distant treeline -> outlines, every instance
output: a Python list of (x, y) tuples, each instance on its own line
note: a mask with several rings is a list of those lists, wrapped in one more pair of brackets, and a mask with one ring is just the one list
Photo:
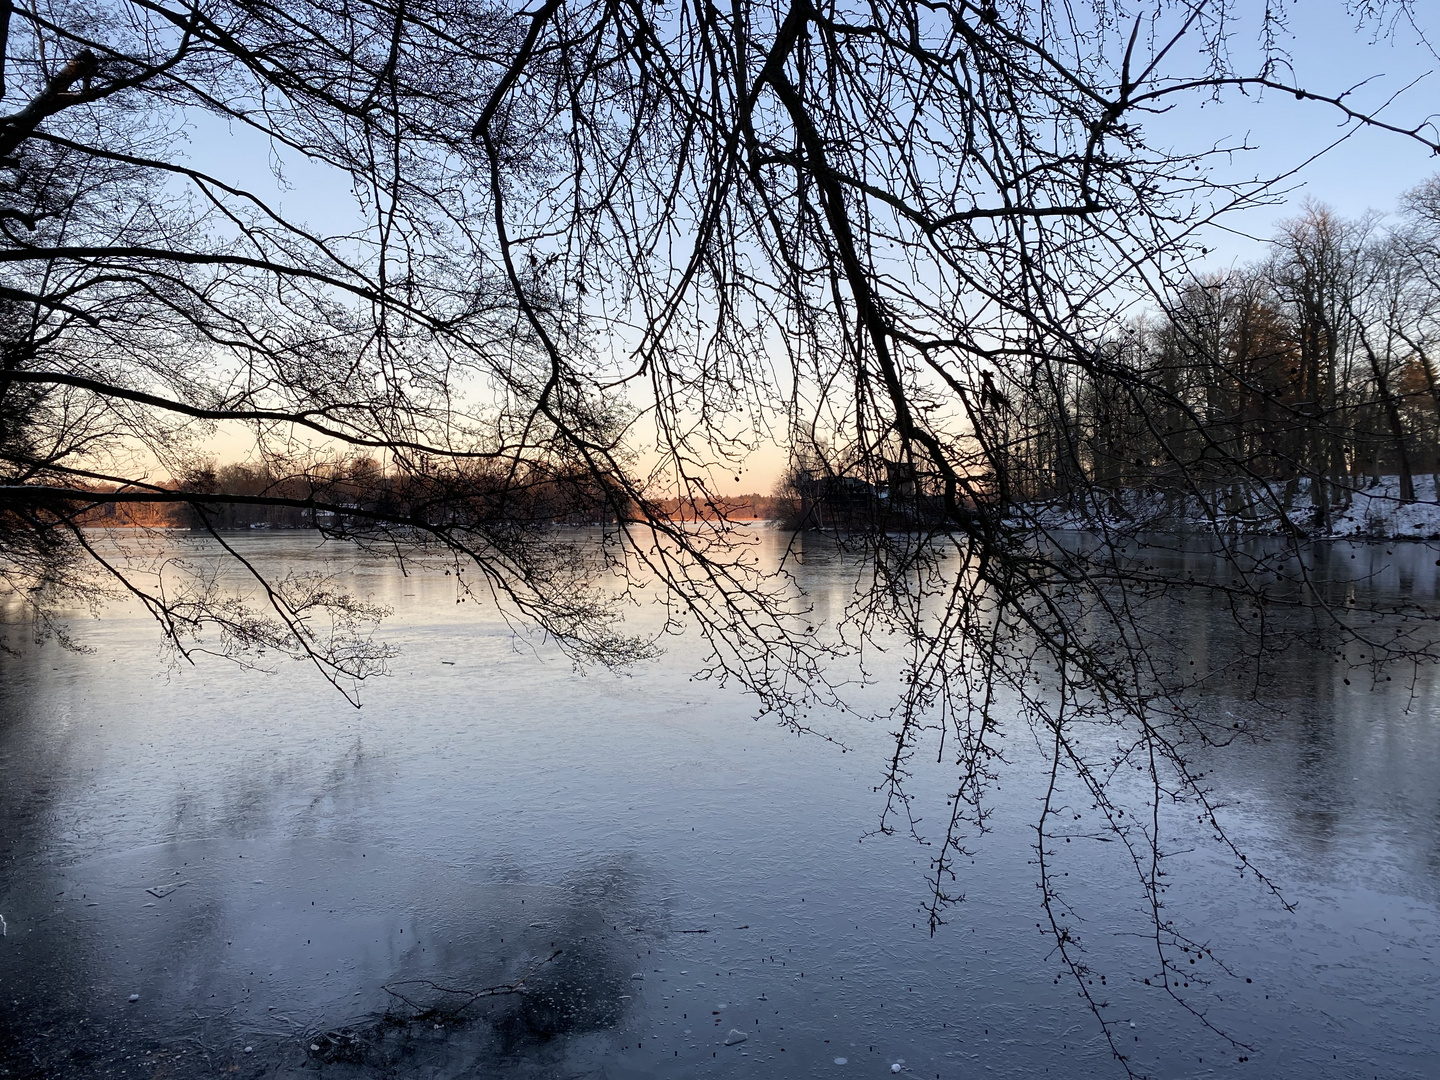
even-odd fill
[(628, 504), (617, 485), (604, 482), (581, 470), (528, 465), (522, 468), (475, 467), (443, 472), (386, 471), (372, 458), (362, 457), (314, 468), (283, 472), (261, 465), (238, 463), (204, 467), (162, 488), (189, 496), (186, 500), (104, 504), (82, 512), (82, 524), (229, 530), (250, 528), (362, 530), (379, 517), (438, 528), (450, 525), (513, 527), (607, 522), (626, 515)]
[(681, 521), (717, 520), (722, 517), (728, 520), (770, 520), (784, 517), (789, 500), (783, 496), (752, 494), (724, 497), (679, 499), (673, 498), (656, 500), (655, 504), (662, 513)]
[[(462, 520), (514, 524), (596, 524), (630, 516), (629, 505), (617, 488), (579, 471), (528, 470), (523, 476), (477, 471), (443, 477), (383, 472), (373, 459), (361, 458), (320, 470), (279, 475), (261, 465), (229, 464), (205, 468), (180, 481), (159, 485), (168, 491), (194, 493), (199, 505), (171, 501), (108, 503), (81, 511), (83, 525), (234, 529), (296, 529), (361, 525), (374, 512), (415, 516), (434, 525)], [(747, 494), (728, 497), (657, 500), (652, 506), (676, 520), (765, 520), (785, 517), (790, 500), (778, 496)], [(255, 498), (257, 502), (227, 501), (228, 496)], [(212, 503), (203, 499), (206, 494), (218, 496)]]

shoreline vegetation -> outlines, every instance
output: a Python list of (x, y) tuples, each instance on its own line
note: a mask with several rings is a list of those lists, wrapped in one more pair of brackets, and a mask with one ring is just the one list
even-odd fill
[[(81, 527), (210, 530), (316, 529), (344, 524), (351, 510), (358, 525), (371, 512), (426, 515), (434, 522), (437, 508), (446, 516), (527, 525), (574, 525), (611, 523), (617, 518), (615, 494), (581, 476), (555, 475), (490, 489), (470, 476), (462, 488), (453, 481), (381, 470), (373, 460), (362, 459), (324, 475), (274, 476), (262, 468), (239, 464), (210, 469), (202, 477), (157, 483), (150, 489), (158, 498), (121, 501), (114, 496), (127, 489), (111, 484), (76, 485), (76, 490), (94, 493), (94, 505), (76, 505), (73, 518)], [(729, 497), (652, 499), (647, 511), (678, 523), (706, 521), (735, 523), (794, 519), (798, 509), (787, 496), (747, 493)], [(633, 511), (633, 520), (644, 521), (647, 515)]]
[[(1391, 475), (1327, 482), (1328, 528), (1320, 529), (1309, 482), (1302, 478), (1297, 485), (1257, 479), (1193, 493), (1154, 486), (1096, 491), (1019, 504), (1010, 520), (1014, 526), (1049, 531), (1219, 532), (1228, 535), (1285, 536), (1306, 540), (1440, 541), (1440, 491), (1433, 476), (1414, 477), (1414, 499), (1403, 499), (1400, 477)], [(829, 490), (810, 495), (749, 493), (725, 498), (656, 500), (655, 508), (675, 522), (774, 523), (790, 531), (857, 532), (886, 520), (886, 511), (913, 522), (916, 515), (889, 505), (892, 495), (885, 487), (844, 477)], [(77, 518), (83, 527), (206, 530), (188, 502), (113, 502), (104, 498), (112, 492), (97, 488), (97, 505), (81, 510)], [(335, 525), (342, 511), (240, 504), (224, 507), (225, 521), (212, 526), (228, 531), (317, 529)], [(599, 505), (563, 507), (548, 525), (578, 525), (614, 522), (614, 515)], [(244, 495), (270, 493), (287, 485), (246, 469), (239, 471), (250, 483), (216, 486), (219, 493)], [(351, 503), (358, 508), (380, 496), (351, 491)], [(180, 493), (183, 485), (164, 485)]]
[(1256, 480), (1228, 485), (1200, 494), (1144, 488), (1103, 492), (1092, 490), (1079, 497), (1053, 500), (1026, 508), (1025, 521), (1046, 531), (1123, 529), (1127, 531), (1219, 533), (1225, 535), (1287, 536), (1302, 540), (1440, 541), (1440, 499), (1435, 476), (1414, 477), (1413, 499), (1402, 498), (1399, 476), (1355, 478), (1353, 485), (1330, 481), (1326, 486), (1327, 512), (1320, 515), (1311, 497), (1312, 484), (1303, 479), (1295, 487), (1276, 481)]

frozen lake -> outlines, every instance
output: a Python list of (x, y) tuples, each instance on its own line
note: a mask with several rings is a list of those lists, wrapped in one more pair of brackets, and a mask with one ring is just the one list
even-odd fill
[[(354, 562), (355, 588), (396, 609), (382, 633), (402, 649), (390, 677), (366, 684), (358, 712), (303, 665), (280, 663), (277, 675), (248, 673), (216, 660), (173, 667), (144, 615), (124, 610), (74, 624), (90, 655), (32, 647), (0, 660), (0, 1076), (81, 1077), (304, 1076), (789, 1077), (909, 1075), (929, 1079), (1123, 1076), (1042, 932), (1032, 848), (1039, 786), (1022, 727), (1013, 730), (993, 826), (959, 884), (967, 898), (932, 939), (921, 911), (931, 850), (905, 837), (866, 837), (879, 818), (888, 733), (845, 715), (822, 720), (850, 751), (758, 721), (740, 694), (691, 679), (700, 646), (674, 638), (664, 658), (626, 675), (578, 671), (547, 649), (519, 645), (501, 618), (455, 601), (451, 579)], [(1141, 903), (1106, 844), (1078, 842), (1065, 850), (1068, 888), (1137, 1073), (1161, 1077), (1433, 1077), (1440, 1049), (1440, 716), (1434, 671), (1374, 684), (1318, 652), (1286, 661), (1271, 714), (1217, 695), (1205, 708), (1236, 711), (1265, 741), (1232, 746), (1207, 762), (1230, 827), (1299, 907), (1289, 914), (1196, 833), (1176, 823), (1169, 912), (1211, 949), (1182, 995), (1243, 1047), (1215, 1035), (1143, 978), (1155, 967)], [(1331, 548), (1384, 571), (1370, 587), (1435, 602), (1435, 550), (1395, 544)], [(348, 566), (349, 555), (300, 533), (237, 537), (245, 552), (263, 564)], [(800, 573), (821, 614), (849, 599), (853, 574), (838, 560), (814, 559)], [(1224, 612), (1177, 610), (1198, 658), (1236, 648)], [(943, 806), (944, 767), (916, 775), (921, 808)], [(458, 993), (524, 979), (527, 992), (474, 1001)], [(442, 1012), (423, 1023), (399, 1023), (404, 997)]]

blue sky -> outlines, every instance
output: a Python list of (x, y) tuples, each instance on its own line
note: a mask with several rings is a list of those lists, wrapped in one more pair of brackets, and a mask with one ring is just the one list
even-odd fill
[[(1291, 36), (1285, 42), (1298, 84), (1316, 93), (1335, 95), (1369, 79), (1351, 98), (1355, 108), (1382, 108), (1383, 119), (1408, 127), (1440, 112), (1440, 63), (1410, 26), (1397, 26), (1390, 40), (1376, 40), (1374, 33), (1358, 32), (1340, 0), (1298, 0), (1290, 15)], [(1238, 157), (1230, 168), (1232, 176), (1278, 175), (1295, 167), (1349, 130), (1334, 107), (1280, 93), (1248, 98), (1232, 91), (1219, 105), (1193, 102), (1149, 123), (1150, 136), (1160, 143), (1175, 141), (1190, 146), (1199, 142), (1248, 140), (1257, 149)], [(1413, 139), (1372, 129), (1359, 131), (1309, 165), (1288, 183), (1287, 205), (1253, 208), (1228, 220), (1231, 227), (1263, 238), (1278, 220), (1292, 215), (1306, 196), (1329, 205), (1349, 218), (1371, 209), (1390, 213), (1403, 193), (1440, 170), (1440, 160)], [(1265, 245), (1232, 235), (1216, 235), (1212, 267), (1261, 256)], [(1440, 5), (1432, 1), (1418, 13), (1428, 40), (1440, 43)], [(1387, 106), (1386, 100), (1413, 82), (1412, 86)]]
[[(1318, 94), (1336, 95), (1369, 79), (1351, 98), (1356, 108), (1373, 110), (1407, 85), (1415, 83), (1382, 111), (1385, 118), (1403, 126), (1418, 124), (1440, 111), (1440, 61), (1412, 27), (1401, 23), (1387, 39), (1357, 29), (1344, 0), (1293, 0), (1288, 4), (1290, 35), (1281, 42), (1290, 54), (1297, 83)], [(1440, 170), (1440, 161), (1417, 142), (1392, 133), (1361, 129), (1285, 183), (1286, 204), (1257, 207), (1226, 218), (1230, 231), (1212, 231), (1206, 238), (1212, 252), (1207, 269), (1220, 269), (1262, 257), (1276, 222), (1293, 214), (1307, 197), (1329, 205), (1346, 217), (1372, 209), (1389, 213), (1404, 192)], [(1277, 92), (1258, 97), (1231, 92), (1219, 103), (1184, 102), (1146, 125), (1151, 142), (1194, 151), (1216, 143), (1249, 143), (1256, 148), (1212, 173), (1218, 179), (1280, 175), (1294, 168), (1348, 131), (1340, 114), (1330, 106)], [(328, 170), (298, 161), (286, 161), (287, 189), (278, 190), (270, 173), (266, 144), (250, 132), (229, 133), (214, 120), (196, 117), (190, 156), (196, 165), (253, 185), (254, 190), (295, 216), (325, 230), (346, 231), (355, 221), (347, 186)], [(755, 456), (736, 490), (767, 490), (783, 467), (784, 455), (773, 448)], [(1418, 13), (1426, 39), (1440, 43), (1440, 0), (1416, 0), (1428, 6)], [(1240, 24), (1232, 43), (1237, 59), (1253, 56), (1253, 25)], [(1246, 14), (1286, 0), (1238, 0)], [(222, 457), (238, 456), (222, 435), (215, 448)]]
[[(1392, 122), (1410, 125), (1440, 111), (1440, 62), (1409, 25), (1398, 25), (1388, 39), (1377, 40), (1373, 31), (1358, 32), (1344, 0), (1290, 0), (1289, 35), (1280, 41), (1290, 54), (1298, 83), (1318, 93), (1337, 94), (1368, 79), (1352, 100), (1357, 107), (1374, 108), (1408, 84), (1416, 83), (1381, 113)], [(1246, 139), (1257, 148), (1214, 173), (1235, 178), (1282, 175), (1346, 132), (1340, 113), (1326, 105), (1276, 92), (1250, 98), (1233, 91), (1219, 104), (1189, 100), (1145, 125), (1152, 141), (1188, 149)], [(1402, 193), (1440, 170), (1440, 161), (1415, 141), (1390, 133), (1361, 129), (1288, 182), (1287, 206), (1262, 206), (1227, 219), (1231, 227), (1263, 238), (1308, 195), (1351, 217), (1372, 209), (1390, 213)], [(345, 185), (326, 170), (293, 159), (286, 162), (288, 190), (277, 191), (269, 170), (265, 143), (250, 132), (229, 133), (217, 122), (196, 116), (190, 155), (196, 164), (252, 183), (255, 190), (313, 225), (338, 231), (354, 226), (353, 211)], [(1220, 233), (1214, 237), (1212, 266), (1242, 261), (1263, 253), (1263, 244)], [(1429, 5), (1417, 15), (1429, 40), (1440, 44), (1440, 0), (1417, 0)], [(1254, 25), (1241, 22), (1231, 45), (1239, 59), (1253, 54)], [(1242, 10), (1268, 3), (1284, 4), (1285, 0), (1240, 0)]]

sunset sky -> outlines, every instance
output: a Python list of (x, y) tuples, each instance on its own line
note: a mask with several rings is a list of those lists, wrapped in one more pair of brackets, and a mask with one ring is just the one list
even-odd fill
[[(1306, 198), (1329, 205), (1348, 218), (1373, 210), (1390, 213), (1401, 195), (1439, 170), (1440, 164), (1419, 143), (1394, 133), (1361, 129), (1327, 151), (1326, 147), (1347, 133), (1340, 114), (1331, 106), (1278, 93), (1247, 97), (1233, 91), (1224, 102), (1203, 104), (1193, 99), (1149, 121), (1153, 142), (1193, 150), (1215, 144), (1255, 146), (1226, 164), (1214, 162), (1213, 178), (1239, 180), (1283, 174), (1325, 151), (1282, 185), (1283, 204), (1259, 206), (1227, 217), (1227, 229), (1212, 229), (1206, 237), (1213, 254), (1202, 269), (1220, 270), (1261, 258), (1276, 223), (1294, 213)], [(1358, 34), (1333, 4), (1318, 11), (1301, 3), (1289, 12), (1292, 37), (1286, 44), (1296, 81), (1318, 93), (1337, 95), (1357, 86), (1350, 100), (1357, 109), (1382, 109), (1381, 117), (1405, 127), (1430, 117), (1440, 86), (1440, 63), (1409, 25), (1396, 28), (1393, 42)], [(250, 132), (234, 132), (202, 117), (191, 135), (194, 164), (244, 177), (258, 194), (313, 226), (338, 232), (354, 227), (349, 191), (326, 170), (286, 160), (283, 186), (273, 177), (269, 148)], [(742, 472), (719, 477), (724, 493), (770, 492), (786, 466), (786, 450), (770, 443), (753, 455)], [(221, 460), (243, 459), (250, 445), (247, 435), (222, 431), (207, 446)], [(1436, 26), (1421, 28), (1431, 40), (1440, 41), (1440, 17), (1430, 15)], [(1247, 39), (1237, 34), (1232, 47), (1243, 56)]]

